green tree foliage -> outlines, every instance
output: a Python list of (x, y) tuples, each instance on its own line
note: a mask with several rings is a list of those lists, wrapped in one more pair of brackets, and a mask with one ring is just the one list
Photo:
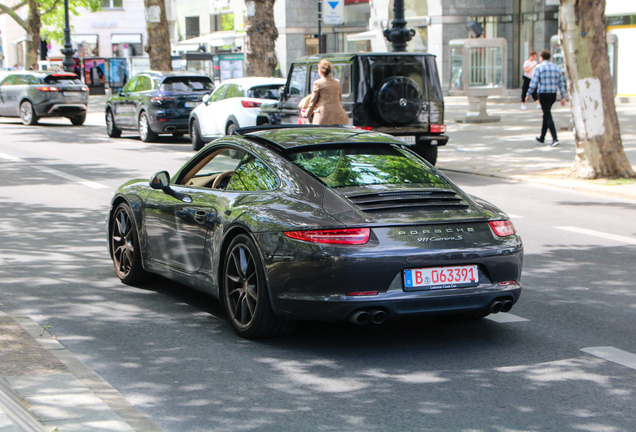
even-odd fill
[[(41, 13), (42, 21), (41, 38), (50, 41), (55, 41), (62, 45), (64, 42), (64, 29), (65, 25), (64, 18), (64, 9), (62, 0), (39, 0), (38, 2)], [(101, 10), (102, 4), (102, 0), (69, 0), (69, 20), (73, 16), (79, 16), (83, 13), (90, 12), (96, 12)], [(73, 29), (71, 27), (71, 34)]]

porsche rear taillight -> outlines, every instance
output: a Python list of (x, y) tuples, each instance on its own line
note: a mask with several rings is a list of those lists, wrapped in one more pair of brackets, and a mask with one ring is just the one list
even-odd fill
[(496, 235), (500, 237), (504, 237), (512, 235), (516, 233), (514, 226), (510, 220), (502, 220), (500, 221), (492, 221), (488, 222), (491, 228)]
[(261, 106), (263, 104), (260, 102), (258, 102), (246, 100), (242, 100), (241, 102), (244, 108), (256, 108)]
[(365, 244), (369, 241), (370, 232), (370, 228), (350, 228), (348, 229), (320, 230), (292, 231), (284, 232), (286, 237), (298, 240), (317, 243), (329, 244), (356, 245)]
[(60, 90), (56, 87), (37, 87), (37, 90), (44, 92), (56, 92)]

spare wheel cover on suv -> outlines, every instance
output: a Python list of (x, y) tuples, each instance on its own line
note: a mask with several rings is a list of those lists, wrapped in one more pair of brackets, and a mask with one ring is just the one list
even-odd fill
[(422, 109), (423, 101), (422, 93), (416, 82), (409, 78), (405, 77), (393, 77), (384, 82), (376, 93), (374, 107), (377, 115), (385, 122), (391, 125), (405, 125), (416, 119)]

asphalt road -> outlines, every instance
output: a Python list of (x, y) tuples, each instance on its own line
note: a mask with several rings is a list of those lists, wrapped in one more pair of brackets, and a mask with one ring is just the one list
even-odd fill
[(109, 201), (116, 187), (130, 178), (145, 177), (165, 168), (172, 173), (193, 154), (187, 139), (166, 138), (156, 144), (144, 144), (133, 134), (117, 140), (108, 139), (102, 126), (72, 127), (63, 121), (41, 122), (49, 126), (26, 127), (9, 119), (1, 119), (0, 128), (0, 311), (27, 315), (48, 328), (50, 333), (166, 431), (460, 431), (464, 432), (569, 431), (629, 432), (636, 430), (636, 289), (633, 282), (636, 265), (636, 203), (547, 187), (455, 173), (448, 175), (467, 191), (490, 200), (510, 214), (525, 243), (524, 293), (510, 314), (500, 314), (478, 322), (408, 321), (361, 327), (346, 323), (303, 323), (290, 337), (255, 341), (242, 340), (235, 335), (215, 299), (163, 279), (139, 289), (119, 283), (107, 253), (104, 222)]

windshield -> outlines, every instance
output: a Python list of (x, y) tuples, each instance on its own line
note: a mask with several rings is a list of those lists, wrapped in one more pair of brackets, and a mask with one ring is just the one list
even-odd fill
[(393, 147), (369, 147), (365, 148), (355, 147), (334, 148), (299, 152), (290, 154), (290, 159), (297, 165), (317, 178), (326, 185), (333, 188), (382, 184), (389, 185), (417, 185), (425, 187), (451, 187), (446, 181), (440, 177), (427, 165), (415, 156)]
[(279, 88), (282, 86), (279, 84), (275, 85), (266, 85), (253, 87), (249, 89), (247, 93), (247, 97), (257, 98), (262, 99), (266, 99), (279, 100)]
[(210, 79), (205, 77), (177, 77), (173, 78), (168, 78), (164, 80), (160, 88), (161, 91), (171, 92), (172, 91), (180, 92), (203, 91), (208, 92), (213, 90), (214, 86)]

